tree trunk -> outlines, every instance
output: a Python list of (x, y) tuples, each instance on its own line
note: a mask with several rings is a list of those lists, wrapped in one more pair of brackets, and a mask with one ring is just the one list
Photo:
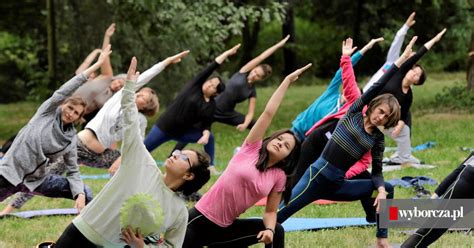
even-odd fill
[(287, 75), (294, 71), (297, 67), (297, 59), (295, 51), (290, 47), (295, 44), (296, 39), (295, 30), (294, 20), (293, 5), (289, 0), (282, 1), (287, 3), (285, 19), (282, 26), (282, 32), (283, 38), (290, 34), (290, 37), (286, 45), (283, 49), (284, 61), (284, 69), (283, 71), (284, 75)]
[[(467, 87), (472, 93), (474, 90), (474, 27), (472, 27), (471, 30), (471, 38), (470, 42), (468, 59), (467, 78)], [(471, 7), (470, 12), (474, 12), (474, 0), (470, 0), (469, 2), (470, 6)], [(470, 22), (474, 24), (474, 20)]]
[(260, 23), (261, 19), (260, 17), (252, 23), (250, 23), (248, 19), (245, 21), (245, 25), (242, 34), (242, 56), (239, 63), (239, 69), (247, 63), (252, 59), (253, 59), (252, 54), (255, 49), (258, 42), (258, 37), (260, 29)]
[(359, 44), (360, 42), (360, 37), (361, 21), (362, 13), (363, 1), (361, 0), (357, 0), (357, 4), (354, 15), (353, 22), (353, 36), (354, 44)]
[(56, 38), (55, 11), (55, 7), (54, 0), (46, 0), (47, 7), (47, 32), (48, 38), (47, 36), (48, 58), (48, 75), (49, 79), (48, 88), (54, 91), (57, 87), (57, 83), (56, 60)]

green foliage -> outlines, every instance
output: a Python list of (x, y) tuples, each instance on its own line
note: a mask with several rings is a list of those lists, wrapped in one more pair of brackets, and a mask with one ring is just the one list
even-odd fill
[(454, 109), (459, 110), (464, 110), (468, 111), (472, 113), (474, 112), (474, 92), (470, 91), (466, 89), (465, 82), (460, 82), (453, 86), (449, 87), (445, 87), (441, 93), (436, 94), (434, 101), (434, 105), (440, 108)]
[[(173, 66), (173, 70), (166, 70), (156, 80), (159, 91), (169, 93), (161, 95), (164, 102), (170, 100), (178, 89), (193, 76), (206, 64), (211, 62), (215, 57), (233, 44), (226, 44), (231, 37), (241, 35), (245, 19), (254, 19), (261, 16), (265, 22), (272, 20), (280, 21), (283, 17), (283, 5), (276, 3), (270, 4), (266, 7), (247, 5), (238, 6), (229, 1), (216, 0), (194, 1), (185, 0), (169, 1), (162, 0), (158, 1), (136, 1), (108, 0), (110, 9), (117, 20), (118, 29), (117, 34), (122, 39), (113, 41), (113, 44), (119, 47), (120, 65), (127, 65), (129, 59), (133, 54), (138, 57), (140, 67), (144, 69), (164, 58), (184, 50), (192, 51), (179, 65)], [(121, 67), (124, 71), (127, 68)]]
[(0, 95), (0, 102), (4, 103), (21, 100), (25, 100), (29, 95), (28, 99), (33, 100), (37, 100), (35, 96), (43, 96), (48, 91), (45, 91), (46, 79), (47, 76), (40, 66), (39, 59), (40, 47), (36, 41), (28, 36), (22, 37), (6, 32), (0, 32), (0, 71), (7, 73), (0, 73), (0, 88), (2, 88)]

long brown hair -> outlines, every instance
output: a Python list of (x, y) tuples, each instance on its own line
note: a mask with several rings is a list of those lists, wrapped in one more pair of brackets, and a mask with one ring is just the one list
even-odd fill
[(268, 167), (269, 154), (266, 148), (269, 142), (283, 134), (287, 133), (292, 135), (295, 140), (295, 146), (288, 156), (274, 165), (272, 168), (280, 168), (285, 172), (286, 178), (285, 190), (283, 193), (283, 199), (286, 205), (288, 203), (291, 197), (292, 185), (294, 179), (296, 166), (298, 162), (301, 147), (301, 143), (298, 139), (296, 135), (289, 129), (284, 129), (275, 132), (270, 135), (263, 140), (261, 148), (259, 152), (259, 156), (258, 160), (256, 164), (257, 169), (262, 172), (266, 170)]

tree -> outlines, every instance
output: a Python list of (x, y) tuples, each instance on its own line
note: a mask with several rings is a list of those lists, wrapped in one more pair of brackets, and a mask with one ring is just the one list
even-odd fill
[(50, 89), (56, 89), (57, 84), (56, 67), (56, 54), (57, 50), (56, 41), (56, 34), (55, 11), (55, 7), (54, 0), (47, 0), (47, 29), (48, 37), (47, 41), (48, 53), (48, 75), (49, 81), (48, 85)]
[[(467, 78), (467, 87), (470, 91), (474, 91), (474, 20), (471, 20), (471, 35), (469, 49), (468, 57)], [(474, 0), (470, 0), (469, 2), (470, 6), (470, 12), (474, 14)]]
[(288, 0), (284, 0), (286, 12), (284, 21), (282, 27), (282, 38), (286, 37), (286, 35), (290, 35), (290, 39), (288, 40), (287, 45), (283, 48), (284, 62), (284, 67), (283, 74), (287, 75), (289, 74), (298, 68), (297, 61), (296, 53), (293, 49), (294, 45), (296, 42), (296, 36), (294, 18), (294, 13), (293, 9), (294, 2), (289, 2)]

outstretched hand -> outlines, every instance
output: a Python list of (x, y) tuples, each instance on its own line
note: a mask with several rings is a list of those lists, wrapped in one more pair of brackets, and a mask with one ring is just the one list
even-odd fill
[(218, 64), (222, 64), (228, 57), (233, 55), (236, 54), (237, 51), (241, 45), (240, 43), (230, 49), (225, 51), (215, 58), (215, 60)]
[(241, 44), (240, 43), (236, 45), (230, 49), (225, 52), (227, 56), (231, 56), (235, 54), (236, 54), (237, 50), (240, 48)]
[(398, 67), (402, 64), (411, 56), (412, 56), (413, 52), (413, 46), (415, 43), (418, 37), (416, 36), (414, 36), (406, 47), (404, 51), (401, 55), (397, 61), (400, 63), (396, 63)]
[(286, 37), (277, 43), (277, 46), (281, 47), (284, 46), (290, 37), (290, 35), (287, 35)]
[(447, 30), (445, 27), (443, 30), (436, 35), (436, 36), (432, 39), (436, 42), (440, 41), (444, 34), (445, 34)]
[(115, 23), (112, 23), (107, 29), (105, 33), (106, 36), (110, 37), (114, 34), (115, 30)]
[(137, 65), (137, 60), (135, 56), (131, 59), (131, 62), (127, 73), (127, 77), (126, 79), (130, 81), (136, 82), (138, 78), (140, 72), (136, 71)]
[(383, 37), (379, 37), (379, 38), (372, 39), (359, 51), (363, 54), (365, 54), (366, 51), (373, 48), (373, 46), (377, 43), (384, 41), (384, 38)]
[(351, 55), (357, 48), (358, 47), (353, 47), (353, 42), (352, 38), (347, 38), (346, 40), (342, 42), (342, 55), (344, 55), (351, 56)]
[(190, 51), (189, 50), (185, 50), (185, 51), (179, 53), (173, 56), (167, 57), (166, 60), (167, 64), (175, 64), (181, 62), (182, 58), (183, 58), (188, 55)]
[(414, 12), (413, 11), (407, 19), (405, 23), (408, 27), (414, 26), (413, 25), (417, 22), (414, 20), (415, 16), (416, 13)]
[(97, 64), (101, 65), (109, 56), (112, 53), (111, 46), (110, 44), (108, 45), (103, 49), (102, 50), (97, 60), (96, 64)]
[(303, 72), (307, 70), (308, 68), (312, 66), (312, 64), (310, 63), (305, 66), (296, 70), (287, 76), (286, 75), (285, 80), (290, 82), (291, 83), (295, 82)]

